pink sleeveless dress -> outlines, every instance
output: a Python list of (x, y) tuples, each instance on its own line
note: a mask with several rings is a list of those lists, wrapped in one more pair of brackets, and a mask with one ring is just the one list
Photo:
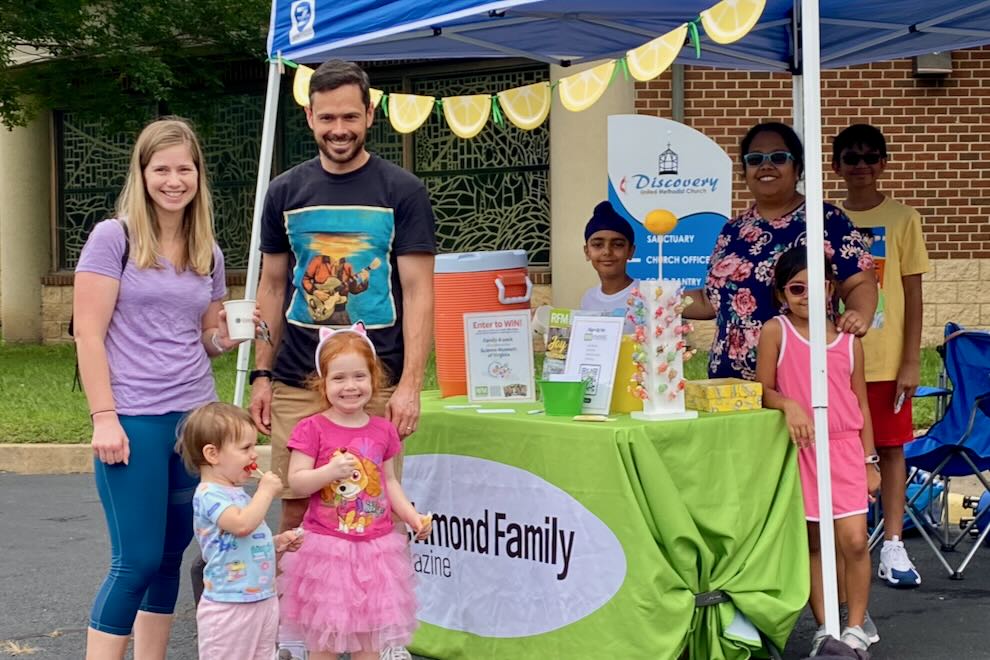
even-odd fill
[[(827, 347), (828, 409), (833, 518), (841, 518), (866, 513), (868, 508), (866, 469), (861, 434), (864, 422), (858, 401), (851, 385), (854, 357), (854, 336), (841, 332)], [(777, 366), (777, 390), (786, 397), (798, 402), (812, 419), (810, 365), (810, 342), (801, 336), (785, 316), (777, 316), (783, 329), (781, 346)], [(798, 460), (806, 517), (810, 521), (818, 521), (820, 517), (818, 499), (816, 450), (814, 446), (798, 450)]]

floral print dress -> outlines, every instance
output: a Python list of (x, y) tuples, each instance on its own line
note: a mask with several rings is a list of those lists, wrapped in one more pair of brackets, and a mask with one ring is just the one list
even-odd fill
[[(716, 313), (717, 332), (711, 347), (708, 370), (710, 377), (733, 377), (754, 380), (759, 337), (762, 325), (778, 313), (773, 292), (773, 271), (779, 256), (792, 247), (806, 244), (805, 204), (781, 217), (768, 220), (759, 215), (755, 205), (725, 224), (717, 240), (712, 254), (704, 291)], [(829, 204), (824, 204), (825, 251), (831, 260), (836, 278), (842, 281), (873, 266), (866, 238), (841, 210)]]

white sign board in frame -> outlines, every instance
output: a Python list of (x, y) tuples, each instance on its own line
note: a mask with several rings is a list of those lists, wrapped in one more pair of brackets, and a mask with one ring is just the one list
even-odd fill
[(464, 322), (468, 399), (472, 402), (535, 402), (534, 364), (530, 324), (530, 313), (527, 309), (514, 311), (464, 314)]
[(565, 373), (567, 380), (584, 380), (588, 384), (581, 413), (608, 415), (614, 384), (619, 350), (623, 332), (624, 319), (620, 317), (599, 317), (575, 316), (572, 322), (570, 338), (566, 360)]

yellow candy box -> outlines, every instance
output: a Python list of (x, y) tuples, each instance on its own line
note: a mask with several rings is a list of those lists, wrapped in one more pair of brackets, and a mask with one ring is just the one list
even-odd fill
[(685, 390), (685, 404), (686, 408), (704, 412), (724, 412), (761, 409), (762, 405), (762, 384), (735, 378), (717, 378), (702, 380), (688, 381)]

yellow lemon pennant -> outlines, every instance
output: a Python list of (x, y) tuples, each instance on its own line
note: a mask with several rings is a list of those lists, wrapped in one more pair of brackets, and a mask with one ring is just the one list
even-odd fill
[(544, 81), (502, 91), (496, 94), (498, 106), (508, 119), (518, 128), (524, 130), (533, 130), (539, 127), (546, 119), (550, 111), (552, 98), (550, 83)]
[(441, 100), (444, 116), (452, 132), (459, 137), (467, 139), (475, 137), (485, 126), (491, 113), (492, 103), (491, 95), (482, 94), (477, 95), (446, 97)]
[(604, 94), (612, 79), (616, 64), (616, 60), (612, 60), (586, 70), (560, 79), (558, 89), (560, 100), (565, 108), (574, 112), (582, 111), (590, 107)]
[(643, 82), (654, 79), (664, 72), (674, 61), (680, 52), (685, 42), (688, 31), (688, 25), (684, 24), (679, 27), (639, 47), (627, 52), (626, 57), (626, 63), (630, 74), (637, 80)]
[(435, 97), (396, 93), (389, 93), (388, 98), (388, 117), (393, 128), (400, 133), (410, 133), (416, 130), (425, 122), (435, 105)]
[(727, 44), (737, 41), (749, 32), (756, 25), (764, 10), (766, 0), (723, 0), (700, 14), (700, 20), (708, 36), (718, 44)]

